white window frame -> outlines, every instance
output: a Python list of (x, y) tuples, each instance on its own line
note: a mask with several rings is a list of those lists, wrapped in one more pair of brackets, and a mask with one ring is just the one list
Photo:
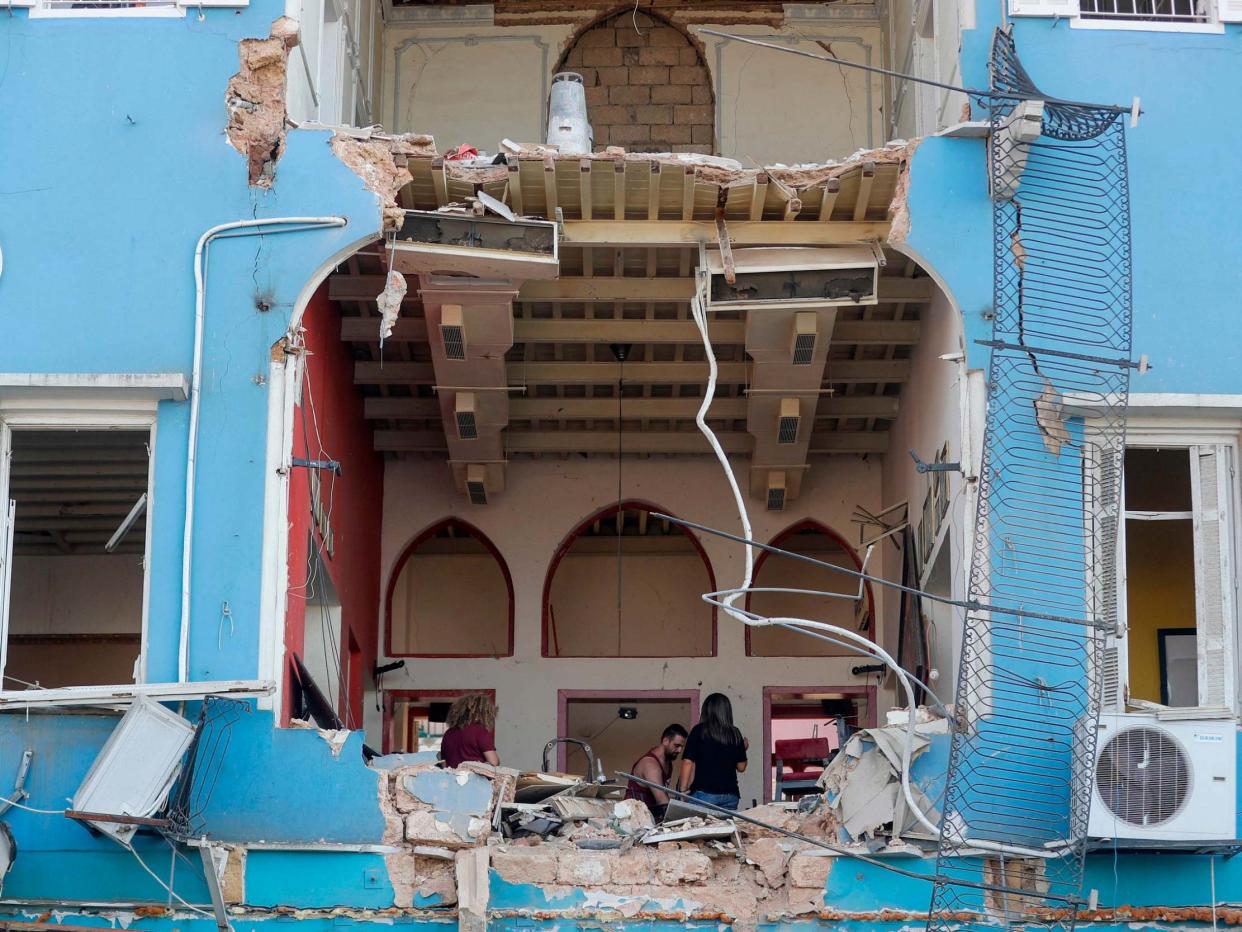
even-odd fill
[(1040, 17), (1069, 20), (1071, 28), (1097, 30), (1224, 34), (1226, 23), (1242, 22), (1242, 0), (1209, 0), (1211, 7), (1208, 20), (1201, 22), (1187, 22), (1143, 21), (1118, 18), (1084, 18), (1080, 13), (1079, 0), (1008, 0), (1008, 12), (1011, 17)]
[[(1227, 558), (1229, 577), (1222, 581), (1223, 608), (1226, 613), (1223, 649), (1225, 653), (1225, 706), (1206, 706), (1202, 704), (1204, 645), (1200, 635), (1200, 705), (1177, 711), (1181, 714), (1236, 714), (1239, 708), (1238, 565), (1242, 527), (1242, 503), (1239, 499), (1238, 473), (1240, 424), (1232, 418), (1224, 421), (1208, 417), (1180, 420), (1176, 426), (1161, 418), (1132, 420), (1128, 427), (1126, 449), (1184, 449), (1189, 458), (1198, 450), (1217, 450), (1227, 454), (1229, 471), (1220, 486), (1224, 491), (1221, 543)], [(1128, 627), (1128, 572), (1125, 546), (1124, 467), (1121, 478), (1122, 509), (1119, 515), (1117, 542), (1117, 601), (1121, 629), (1115, 640), (1121, 689), (1121, 704), (1128, 698), (1129, 671), (1127, 631)], [(1196, 627), (1202, 632), (1203, 610), (1200, 563), (1206, 555), (1201, 552), (1202, 515), (1197, 505), (1202, 501), (1197, 464), (1192, 460), (1190, 465), (1194, 504), (1192, 515), (1194, 521), (1196, 576)]]
[[(158, 500), (155, 483), (158, 399), (124, 399), (106, 394), (60, 397), (50, 394), (21, 394), (14, 398), (0, 393), (0, 498), (6, 517), (1, 520), (3, 538), (0, 542), (0, 563), (4, 567), (0, 583), (3, 590), (0, 600), (0, 678), (4, 672), (7, 656), (11, 606), (12, 528), (7, 518), (10, 514), (9, 481), (12, 431), (59, 430), (130, 430), (147, 432), (149, 449), (147, 484), (147, 527), (152, 528)], [(122, 689), (147, 682), (147, 649), (148, 645), (152, 534), (148, 531), (145, 538), (140, 648), (133, 682), (116, 685)], [(0, 701), (21, 698), (31, 691), (3, 689), (4, 681), (0, 679)]]
[(55, 18), (184, 18), (189, 10), (201, 10), (209, 8), (243, 8), (248, 6), (249, 0), (178, 0), (174, 3), (157, 6), (110, 8), (58, 9), (50, 7), (45, 0), (0, 0), (0, 7), (28, 9), (30, 19)]

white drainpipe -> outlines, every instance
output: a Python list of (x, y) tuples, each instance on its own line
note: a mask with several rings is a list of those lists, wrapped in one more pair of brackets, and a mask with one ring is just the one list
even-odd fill
[(178, 682), (189, 682), (189, 647), (193, 525), (194, 517), (196, 465), (206, 294), (207, 248), (213, 239), (285, 233), (330, 227), (344, 227), (347, 222), (344, 217), (324, 217), (286, 217), (239, 220), (210, 227), (198, 240), (194, 257), (194, 267), (196, 291), (194, 344), (190, 398), (190, 416), (187, 461), (183, 547), (181, 604), (178, 662)]

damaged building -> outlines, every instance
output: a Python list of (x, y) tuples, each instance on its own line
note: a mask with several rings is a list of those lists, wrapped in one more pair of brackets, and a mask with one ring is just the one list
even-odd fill
[[(618, 929), (1200, 928), (1242, 923), (1237, 763), (1242, 328), (1232, 305), (1237, 283), (1239, 0), (835, 0), (800, 3), (547, 0), (8, 0), (0, 14), (0, 924), (20, 931), (257, 932), (291, 921), (307, 928)], [(726, 694), (748, 746), (736, 812), (672, 791), (667, 812), (652, 812), (630, 772), (671, 723), (691, 729), (714, 693)], [(495, 709), (495, 762), (442, 763), (452, 703), (481, 693)]]

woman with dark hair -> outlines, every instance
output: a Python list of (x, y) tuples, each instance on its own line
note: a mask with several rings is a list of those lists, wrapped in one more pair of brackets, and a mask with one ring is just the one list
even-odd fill
[(500, 765), (494, 738), (495, 724), (495, 709), (489, 697), (479, 692), (458, 697), (450, 707), (446, 720), (447, 729), (442, 738), (441, 755), (447, 766), (453, 769), (466, 761)]
[(691, 730), (683, 754), (683, 763), (679, 779), (679, 789), (693, 798), (721, 808), (737, 810), (740, 800), (737, 774), (746, 771), (748, 742), (734, 725), (730, 700), (722, 693), (713, 693), (704, 700), (699, 721)]

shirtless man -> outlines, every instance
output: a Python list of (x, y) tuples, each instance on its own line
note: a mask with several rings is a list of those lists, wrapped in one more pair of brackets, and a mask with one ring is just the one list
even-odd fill
[[(667, 786), (672, 776), (673, 765), (684, 749), (688, 733), (681, 724), (671, 724), (663, 731), (660, 743), (648, 751), (632, 765), (631, 773), (652, 783)], [(657, 822), (662, 820), (669, 802), (669, 796), (661, 790), (645, 786), (634, 781), (629, 781), (625, 798), (641, 800), (648, 806)]]

